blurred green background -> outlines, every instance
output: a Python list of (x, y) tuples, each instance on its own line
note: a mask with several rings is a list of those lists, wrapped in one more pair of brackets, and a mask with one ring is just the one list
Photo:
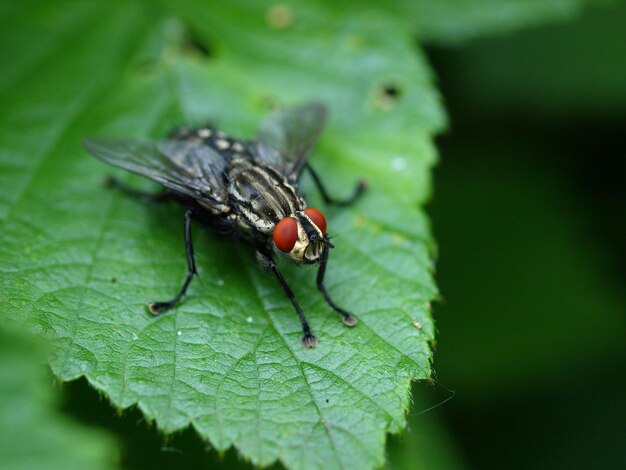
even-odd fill
[[(434, 383), (414, 385), (414, 405), (410, 413), (410, 427), (402, 437), (389, 437), (388, 467), (396, 468), (626, 468), (626, 345), (624, 340), (626, 303), (626, 50), (626, 5), (622, 2), (600, 2), (574, 18), (443, 47), (426, 47), (452, 122), (449, 131), (439, 139), (440, 163), (435, 172), (435, 194), (429, 210), (439, 248), (436, 277), (443, 298), (434, 307), (438, 330)], [(83, 381), (62, 385), (63, 409), (82, 422), (107, 429), (120, 439), (122, 465), (127, 468), (213, 467), (217, 462), (233, 468), (243, 465), (232, 450), (222, 457), (205, 451), (205, 446), (192, 430), (165, 438), (134, 409), (119, 415)]]
[(430, 211), (440, 252), (437, 277), (443, 298), (435, 311), (439, 333), (435, 364), (438, 380), (456, 391), (454, 399), (436, 409), (466, 466), (483, 468), (623, 468), (626, 463), (625, 301), (626, 259), (626, 9), (623, 3), (608, 7), (587, 8), (577, 20), (538, 27), (503, 36), (475, 40), (461, 47), (429, 50), (451, 118), (451, 131), (440, 140), (441, 162), (435, 173), (435, 194)]

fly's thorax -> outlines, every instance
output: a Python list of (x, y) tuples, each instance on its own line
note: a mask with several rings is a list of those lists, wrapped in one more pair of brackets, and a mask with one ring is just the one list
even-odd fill
[[(273, 241), (277, 251), (282, 252), (295, 262), (306, 264), (312, 264), (319, 261), (324, 245), (324, 234), (326, 227), (326, 221), (318, 210), (308, 208), (302, 211), (298, 211), (282, 220), (277, 224), (273, 233)], [(317, 214), (322, 217), (323, 223), (320, 220)]]
[(228, 189), (230, 198), (233, 205), (242, 218), (242, 224), (253, 230), (269, 235), (273, 232), (275, 225), (286, 217), (304, 208), (305, 204), (295, 187), (287, 181), (285, 177), (269, 165), (261, 165), (250, 159), (235, 159), (231, 164), (228, 174), (229, 184)]

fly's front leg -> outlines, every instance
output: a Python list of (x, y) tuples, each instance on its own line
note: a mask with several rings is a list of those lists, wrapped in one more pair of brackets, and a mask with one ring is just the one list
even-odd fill
[(361, 197), (367, 187), (367, 184), (365, 180), (360, 180), (354, 190), (352, 195), (347, 198), (342, 200), (331, 197), (326, 190), (319, 176), (315, 171), (310, 164), (306, 163), (306, 167), (311, 175), (315, 184), (320, 192), (321, 195), (326, 204), (330, 205), (334, 205), (342, 207), (351, 204)]
[(307, 348), (313, 348), (317, 345), (318, 341), (311, 331), (306, 318), (291, 289), (286, 282), (273, 259), (271, 254), (260, 250), (256, 254), (258, 262), (265, 268), (272, 271), (276, 277), (284, 291), (294, 307), (301, 321), (303, 332), (302, 344)]
[(320, 259), (319, 267), (317, 277), (317, 286), (323, 295), (328, 304), (337, 312), (342, 316), (343, 323), (348, 326), (353, 326), (358, 323), (358, 319), (353, 315), (344, 309), (336, 305), (329, 295), (324, 285), (324, 278), (328, 257), (330, 243), (326, 238)]
[(197, 272), (195, 263), (193, 246), (192, 242), (191, 225), (192, 210), (188, 209), (185, 214), (184, 219), (184, 224), (185, 244), (187, 260), (187, 275), (183, 285), (177, 295), (172, 300), (161, 302), (152, 302), (148, 304), (149, 309), (152, 314), (156, 315), (177, 305), (178, 303), (185, 294), (188, 287), (193, 277)]
[(162, 202), (166, 200), (170, 197), (169, 193), (165, 190), (155, 193), (151, 193), (135, 189), (129, 186), (115, 178), (110, 176), (107, 176), (104, 181), (105, 186), (114, 187), (120, 190), (126, 194), (133, 196), (148, 202)]

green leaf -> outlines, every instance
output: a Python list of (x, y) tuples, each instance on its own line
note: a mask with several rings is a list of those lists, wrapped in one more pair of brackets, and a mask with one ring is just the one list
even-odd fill
[[(2, 310), (10, 320), (26, 323), (52, 341), (51, 369), (64, 381), (84, 376), (119, 408), (136, 405), (167, 434), (191, 425), (219, 451), (235, 445), (244, 457), (261, 466), (279, 459), (288, 467), (367, 468), (383, 465), (385, 434), (404, 429), (411, 380), (429, 377), (434, 329), (428, 305), (437, 294), (432, 278), (432, 240), (427, 219), (419, 206), (430, 194), (430, 167), (436, 159), (431, 136), (446, 124), (427, 65), (412, 43), (410, 32), (386, 13), (357, 8), (343, 20), (333, 15), (335, 7), (303, 3), (282, 11), (268, 3), (238, 2), (219, 6), (187, 1), (165, 9), (137, 2), (93, 2), (52, 6), (44, 2), (4, 7), (2, 51), (11, 50), (20, 59), (0, 72), (0, 184)], [(182, 236), (182, 209), (173, 205), (147, 205), (102, 186), (102, 176), (113, 171), (86, 155), (79, 143), (87, 135), (159, 136), (179, 122), (218, 121), (225, 130), (249, 137), (271, 104), (290, 104), (317, 98), (328, 103), (333, 115), (313, 159), (331, 191), (344, 196), (361, 176), (369, 180), (371, 189), (364, 199), (351, 209), (325, 209), (335, 245), (327, 271), (327, 286), (333, 298), (359, 316), (359, 326), (346, 329), (315, 289), (315, 271), (284, 263), (280, 264), (321, 343), (314, 351), (303, 349), (298, 318), (274, 279), (255, 266), (252, 249), (194, 228), (194, 242), (200, 271), (181, 306), (157, 319), (146, 313), (145, 302), (172, 296), (180, 286), (186, 269)], [(303, 183), (312, 206), (322, 205), (309, 180)]]
[(586, 4), (599, 3), (608, 3), (612, 0), (418, 0), (414, 1), (394, 0), (393, 4), (397, 11), (413, 21), (413, 25), (417, 27), (420, 40), (432, 44), (454, 44), (477, 37), (509, 32), (521, 28), (556, 20), (571, 18), (581, 11)]
[(114, 468), (118, 453), (111, 438), (100, 431), (86, 428), (68, 420), (55, 409), (57, 398), (49, 384), (50, 379), (43, 367), (44, 351), (40, 344), (14, 332), (10, 333), (3, 329), (0, 332), (0, 394), (3, 398), (0, 402), (0, 453), (3, 467), (15, 470), (37, 468), (60, 469), (79, 469), (88, 468), (99, 469)]

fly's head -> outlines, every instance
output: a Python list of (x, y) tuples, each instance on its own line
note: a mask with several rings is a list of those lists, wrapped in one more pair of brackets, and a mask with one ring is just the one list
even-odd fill
[(326, 220), (322, 213), (318, 210), (313, 208), (308, 208), (303, 211), (299, 211), (280, 220), (275, 226), (272, 237), (274, 244), (278, 250), (284, 253), (295, 262), (306, 264), (313, 264), (319, 262), (324, 254), (333, 246), (325, 235), (327, 226)]

